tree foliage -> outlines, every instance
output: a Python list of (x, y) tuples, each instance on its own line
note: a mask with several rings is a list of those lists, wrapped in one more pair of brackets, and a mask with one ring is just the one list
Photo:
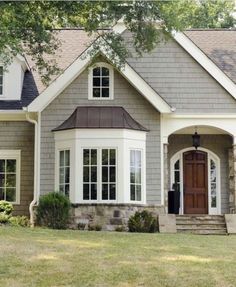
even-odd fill
[[(110, 29), (108, 32), (107, 28), (113, 26), (119, 19), (123, 19), (126, 26), (133, 34), (133, 44), (138, 54), (151, 51), (160, 40), (162, 35), (168, 36), (173, 30), (180, 31), (184, 29), (193, 27), (198, 28), (229, 28), (235, 26), (235, 19), (232, 14), (234, 9), (234, 0), (175, 0), (161, 1), (157, 0), (153, 1), (142, 0), (132, 1), (84, 1), (0, 1), (0, 52), (3, 62), (7, 65), (15, 54), (26, 54), (31, 57), (40, 73), (44, 82), (48, 82), (52, 75), (59, 72), (57, 65), (53, 58), (56, 49), (60, 48), (60, 43), (56, 36), (55, 29), (67, 27), (82, 28), (89, 33), (102, 38), (113, 45), (112, 47), (123, 61), (127, 56), (127, 52), (121, 35), (116, 35)], [(48, 59), (47, 55), (53, 56)]]

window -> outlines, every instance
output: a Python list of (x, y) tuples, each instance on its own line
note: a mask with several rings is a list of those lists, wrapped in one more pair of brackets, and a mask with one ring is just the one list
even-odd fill
[(97, 200), (97, 181), (98, 177), (97, 162), (97, 149), (84, 149), (83, 152), (83, 199), (86, 200)]
[(113, 97), (113, 70), (110, 66), (110, 65), (103, 63), (99, 64), (98, 64), (90, 70), (89, 81), (89, 99), (112, 99)]
[(178, 191), (180, 191), (180, 160), (177, 160), (174, 165), (174, 179), (173, 188), (177, 188)]
[(142, 167), (141, 152), (140, 150), (130, 150), (130, 200), (133, 201), (141, 201), (141, 191), (142, 187), (141, 182)]
[[(116, 149), (83, 149), (83, 200), (97, 200), (101, 197), (101, 201), (112, 200), (116, 200)], [(99, 173), (101, 176), (101, 181), (99, 178)]]
[(0, 200), (5, 200), (14, 203), (18, 203), (19, 201), (19, 189), (20, 165), (20, 151), (1, 151), (0, 154)]
[(70, 191), (70, 150), (62, 150), (60, 151), (59, 152), (59, 191), (65, 195), (69, 197)]
[(217, 206), (217, 201), (216, 184), (216, 164), (211, 158), (210, 163), (210, 188), (211, 192), (210, 196), (211, 200), (211, 208), (216, 208)]
[(0, 66), (0, 96), (3, 95), (3, 68), (4, 67)]
[(114, 149), (102, 149), (102, 200), (115, 200), (116, 198), (116, 150)]

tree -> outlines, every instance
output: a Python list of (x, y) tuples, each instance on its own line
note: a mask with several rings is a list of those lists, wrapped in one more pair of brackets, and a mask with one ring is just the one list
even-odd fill
[(122, 18), (126, 26), (133, 34), (133, 44), (139, 56), (144, 52), (150, 52), (160, 40), (163, 35), (168, 36), (173, 30), (180, 31), (187, 28), (194, 27), (206, 28), (223, 27), (234, 27), (235, 21), (233, 16), (234, 4), (234, 0), (190, 0), (148, 1), (144, 0), (130, 1), (85, 1), (0, 1), (0, 54), (5, 65), (9, 64), (15, 54), (26, 54), (31, 57), (40, 73), (43, 81), (47, 83), (52, 75), (60, 72), (55, 61), (48, 59), (47, 55), (53, 55), (60, 45), (54, 29), (66, 27), (71, 27), (82, 28), (89, 33), (102, 37), (107, 41), (112, 44), (112, 48), (116, 50), (122, 62), (127, 56), (127, 50), (123, 42), (122, 36), (115, 33), (105, 28), (113, 26), (118, 20)]

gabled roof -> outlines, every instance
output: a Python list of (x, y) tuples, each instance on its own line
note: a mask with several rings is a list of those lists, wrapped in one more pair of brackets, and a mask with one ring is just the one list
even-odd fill
[(122, 107), (108, 106), (80, 106), (76, 108), (76, 109), (70, 117), (58, 127), (52, 131), (59, 131), (71, 129), (75, 129), (90, 128), (95, 129), (99, 128), (108, 129), (128, 129), (142, 131), (149, 131), (132, 118), (128, 112)]
[(192, 29), (184, 32), (185, 35), (213, 61), (235, 84), (236, 82), (236, 30), (234, 29)]

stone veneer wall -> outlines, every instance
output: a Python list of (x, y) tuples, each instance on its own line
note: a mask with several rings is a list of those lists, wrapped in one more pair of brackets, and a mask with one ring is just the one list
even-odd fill
[(130, 216), (134, 215), (136, 211), (149, 210), (156, 218), (160, 214), (164, 214), (164, 207), (157, 206), (153, 205), (143, 205), (121, 204), (76, 204), (78, 205), (73, 205), (72, 210), (72, 218), (71, 227), (77, 229), (79, 224), (85, 224), (85, 229), (88, 228), (88, 224), (93, 226), (98, 225), (102, 226), (102, 230), (112, 231), (116, 229), (116, 227), (120, 227), (123, 226), (126, 230), (128, 222)]

